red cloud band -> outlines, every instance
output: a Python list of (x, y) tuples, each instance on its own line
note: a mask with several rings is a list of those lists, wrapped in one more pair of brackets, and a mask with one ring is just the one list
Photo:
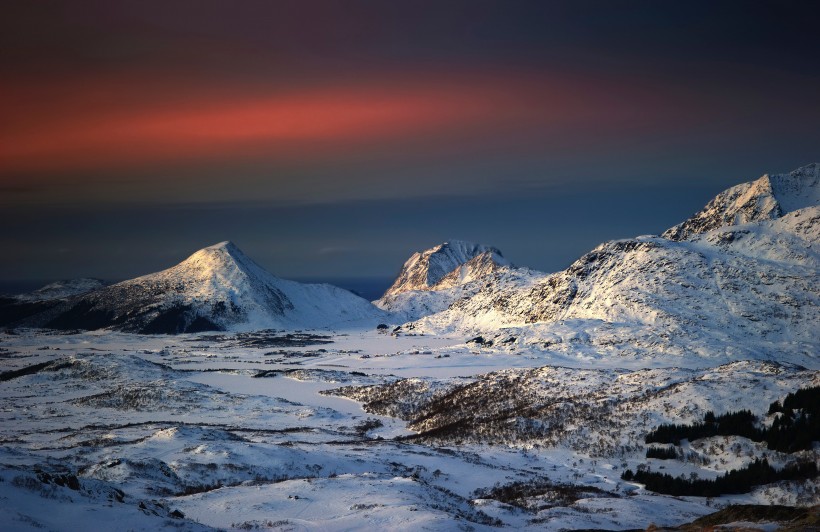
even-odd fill
[(451, 87), (380, 90), (364, 88), (310, 91), (261, 97), (200, 99), (172, 110), (165, 105), (142, 105), (120, 108), (67, 100), (78, 111), (56, 107), (53, 114), (30, 113), (31, 123), (26, 123), (26, 116), (17, 116), (18, 128), (6, 127), (0, 136), (0, 167), (3, 171), (63, 169), (137, 164), (147, 162), (258, 152), (280, 155), (301, 147), (337, 145), (343, 147), (401, 137), (431, 134), (453, 127), (464, 128), (497, 112), (491, 104), (492, 95), (483, 90), (459, 91)]
[[(373, 150), (383, 143), (421, 140), (429, 148), (460, 140), (468, 143), (477, 136), (492, 137), (493, 146), (512, 146), (533, 141), (557, 143), (598, 135), (619, 136), (669, 123), (670, 107), (647, 90), (610, 81), (606, 85), (581, 79), (529, 77), (515, 79), (499, 74), (454, 78), (431, 76), (374, 83), (328, 85), (319, 89), (263, 91), (256, 87), (148, 83), (131, 80), (107, 80), (40, 87), (29, 96), (30, 87), (0, 89), (0, 100), (5, 124), (0, 126), (0, 177), (15, 172), (43, 172), (129, 168), (157, 163), (252, 157), (315, 159), (350, 150)], [(691, 120), (684, 107), (675, 105), (676, 124)]]

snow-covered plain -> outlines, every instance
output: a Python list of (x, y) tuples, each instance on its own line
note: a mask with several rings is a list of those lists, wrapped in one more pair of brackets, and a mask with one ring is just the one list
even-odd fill
[[(665, 368), (660, 361), (599, 360), (590, 360), (537, 348), (479, 347), (459, 336), (394, 336), (373, 330), (355, 329), (346, 331), (290, 333), (281, 332), (148, 336), (99, 331), (68, 335), (26, 329), (0, 336), (3, 376), (0, 385), (0, 521), (4, 530), (205, 528), (264, 529), (491, 529), (501, 525), (518, 529), (627, 528), (682, 524), (732, 502), (816, 503), (818, 486), (814, 481), (765, 487), (747, 495), (712, 499), (660, 496), (620, 479), (621, 472), (645, 462), (642, 436), (660, 422), (690, 422), (706, 412), (749, 408), (764, 418), (769, 403), (800, 387), (820, 384), (819, 369), (762, 362), (737, 362), (715, 367), (690, 356), (690, 367)], [(593, 418), (566, 418), (548, 436), (528, 433), (526, 413), (486, 425), (466, 437), (406, 438), (423, 427), (383, 413), (365, 413), (360, 403), (338, 395), (340, 390), (389, 390), (410, 383), (416, 392), (402, 394), (400, 404), (453, 392), (468, 410), (481, 403), (485, 413), (502, 409), (503, 394), (514, 382), (516, 394), (538, 408), (542, 423), (554, 423), (567, 410)], [(688, 462), (649, 460), (651, 467), (709, 478), (767, 451), (756, 444), (738, 438), (730, 441), (699, 442)], [(583, 487), (589, 491), (537, 495), (530, 511), (479, 496), (475, 492), (518, 481)], [(583, 405), (610, 406), (605, 415), (579, 411)], [(785, 463), (794, 458), (769, 452), (772, 463)], [(711, 448), (716, 454), (709, 462), (694, 458)]]

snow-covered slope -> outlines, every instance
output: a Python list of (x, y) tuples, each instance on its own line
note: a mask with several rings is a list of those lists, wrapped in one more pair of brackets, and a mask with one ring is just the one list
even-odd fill
[(48, 300), (61, 299), (86, 293), (96, 290), (105, 286), (104, 282), (98, 279), (90, 278), (77, 278), (79, 279), (64, 280), (53, 282), (31, 292), (14, 296), (19, 301), (31, 302), (48, 301)]
[(64, 304), (37, 317), (33, 324), (56, 328), (76, 328), (93, 329), (109, 327), (121, 330), (150, 333), (173, 333), (205, 330), (283, 328), (320, 328), (357, 323), (376, 324), (382, 317), (382, 312), (363, 299), (345, 290), (326, 284), (304, 284), (277, 278), (256, 264), (229, 241), (199, 250), (181, 263), (167, 270), (126, 281), (71, 299)]
[[(455, 301), (447, 310), (421, 319), (407, 327), (429, 332), (483, 333), (516, 326), (518, 340), (546, 344), (572, 343), (559, 349), (577, 349), (586, 344), (600, 351), (686, 354), (694, 351), (711, 356), (773, 358), (787, 354), (818, 356), (816, 329), (820, 319), (820, 211), (818, 204), (818, 165), (811, 165), (788, 174), (767, 177), (727, 190), (691, 219), (665, 233), (667, 237), (647, 236), (603, 243), (564, 270), (514, 289), (487, 282), (470, 298)], [(570, 321), (571, 335), (565, 330)]]
[(508, 286), (520, 286), (539, 273), (513, 266), (496, 248), (457, 240), (452, 240), (424, 251), (414, 253), (405, 263), (393, 284), (380, 299), (374, 302), (376, 306), (393, 313), (395, 318), (405, 321), (413, 320), (445, 310), (455, 301), (473, 296), (486, 283)]

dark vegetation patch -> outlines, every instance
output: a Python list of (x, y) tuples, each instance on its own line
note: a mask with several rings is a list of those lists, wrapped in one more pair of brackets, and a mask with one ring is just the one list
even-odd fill
[[(204, 335), (195, 338), (184, 340), (188, 342), (202, 342), (225, 343), (232, 347), (248, 347), (255, 348), (276, 347), (280, 348), (289, 347), (303, 347), (333, 343), (331, 336), (297, 332), (282, 334), (282, 331), (269, 330), (226, 334)], [(299, 356), (307, 356), (300, 353)]]
[(793, 393), (788, 394), (782, 403), (776, 401), (769, 406), (769, 415), (780, 413), (766, 432), (766, 439), (769, 449), (775, 449), (782, 452), (790, 452), (812, 448), (813, 442), (820, 441), (820, 386), (810, 387), (811, 388), (800, 389)]
[(69, 474), (52, 474), (44, 472), (37, 472), (37, 478), (44, 484), (52, 484), (63, 487), (66, 487), (77, 492), (81, 486), (79, 480), (75, 475)]
[[(744, 410), (717, 415), (710, 411), (705, 414), (703, 421), (688, 425), (665, 424), (658, 427), (646, 436), (646, 443), (662, 443), (678, 445), (682, 439), (694, 440), (714, 436), (741, 436), (757, 442), (766, 442), (768, 449), (788, 453), (812, 449), (815, 441), (820, 441), (820, 385), (798, 390), (787, 395), (784, 400), (771, 403), (767, 414), (775, 417), (770, 427), (759, 426), (756, 418), (749, 410)], [(714, 480), (699, 479), (694, 476), (689, 479), (651, 471), (644, 464), (634, 473), (629, 469), (622, 474), (622, 479), (640, 481), (651, 491), (673, 495), (712, 496), (746, 493), (758, 486), (780, 481), (802, 480), (816, 477), (818, 473), (817, 463), (813, 462), (792, 464), (780, 470), (773, 469), (765, 458), (758, 459), (744, 468), (730, 471)], [(647, 448), (646, 458), (673, 458), (677, 452), (676, 448), (666, 449)]]
[(240, 530), (259, 530), (282, 529), (289, 530), (290, 521), (286, 519), (273, 521), (269, 519), (267, 520), (254, 520), (232, 523), (229, 528)]
[(505, 382), (487, 389), (486, 382), (480, 381), (455, 387), (438, 393), (420, 409), (416, 411), (408, 426), (419, 433), (406, 438), (420, 440), (479, 441), (491, 443), (512, 441), (544, 440), (551, 437), (559, 438), (566, 434), (566, 427), (580, 420), (606, 419), (605, 412), (610, 405), (587, 401), (581, 396), (570, 398), (540, 398), (523, 390), (519, 383), (526, 380), (525, 376), (504, 377)]
[(52, 361), (36, 364), (15, 370), (8, 371), (0, 373), (0, 382), (4, 382), (13, 379), (28, 375), (36, 374), (43, 370), (54, 371), (68, 367), (70, 367), (72, 363), (65, 360), (59, 360), (57, 361)]
[(284, 360), (288, 360), (288, 363), (299, 364), (302, 362), (293, 359), (313, 358), (321, 356), (321, 353), (326, 352), (326, 351), (322, 349), (315, 351), (289, 351), (284, 349), (280, 349), (276, 351), (265, 352), (265, 356), (270, 357), (276, 356), (279, 359), (269, 359), (264, 362), (267, 363), (273, 363), (280, 362)]
[(64, 330), (82, 329), (87, 330), (94, 330), (121, 324), (125, 321), (125, 316), (118, 319), (114, 312), (110, 309), (98, 307), (93, 300), (81, 300), (71, 305), (56, 316), (45, 323), (44, 327), (53, 329)]
[(264, 370), (258, 372), (251, 377), (254, 378), (273, 378), (278, 376), (283, 372), (280, 370)]
[(143, 325), (137, 328), (136, 332), (147, 334), (176, 334), (190, 332), (217, 331), (224, 330), (224, 328), (214, 323), (205, 317), (195, 315), (193, 307), (188, 305), (179, 305), (168, 308), (162, 311), (153, 318)]
[(59, 304), (59, 301), (22, 301), (15, 298), (4, 297), (0, 297), (0, 325), (10, 325), (43, 312)]
[(374, 418), (367, 418), (367, 419), (359, 423), (354, 426), (354, 430), (362, 436), (363, 436), (369, 431), (383, 426), (383, 422), (381, 420)]
[(320, 391), (321, 395), (341, 396), (365, 403), (362, 408), (369, 413), (394, 417), (408, 421), (428, 404), (436, 394), (436, 390), (432, 389), (428, 382), (420, 379), (403, 379), (387, 385), (347, 386)]
[(648, 447), (646, 450), (646, 458), (653, 458), (665, 460), (674, 459), (678, 459), (678, 453), (675, 447), (664, 447), (660, 448), (654, 447)]
[(590, 486), (579, 486), (567, 484), (556, 484), (544, 478), (538, 478), (527, 481), (518, 481), (503, 485), (496, 485), (491, 488), (485, 488), (477, 490), (473, 493), (473, 498), (480, 499), (491, 499), (534, 513), (554, 507), (565, 507), (574, 504), (577, 500), (594, 497), (618, 497), (618, 495), (606, 492), (596, 487)]
[(704, 417), (704, 421), (690, 425), (682, 424), (662, 424), (648, 434), (645, 439), (646, 443), (663, 443), (680, 445), (680, 440), (687, 439), (691, 441), (712, 436), (729, 436), (733, 435), (742, 436), (757, 441), (761, 441), (761, 431), (755, 425), (757, 419), (748, 409), (735, 412), (730, 412), (716, 417), (713, 412), (707, 412)]
[(770, 427), (758, 427), (756, 417), (748, 410), (727, 413), (717, 416), (712, 412), (707, 412), (703, 421), (689, 425), (662, 424), (646, 436), (646, 443), (663, 443), (679, 445), (682, 439), (694, 440), (712, 436), (741, 436), (757, 442), (766, 441), (768, 449), (788, 453), (811, 449), (814, 441), (820, 441), (820, 385), (798, 390), (787, 395), (783, 402), (777, 401), (770, 404), (768, 415), (779, 414), (773, 421)]
[(169, 386), (167, 381), (154, 381), (152, 382), (123, 384), (99, 393), (78, 398), (71, 401), (73, 405), (95, 408), (110, 408), (118, 410), (128, 410), (145, 411), (151, 409), (158, 411), (172, 411), (176, 409), (183, 409), (200, 408), (207, 399), (227, 395), (223, 392), (199, 386), (193, 386), (178, 388)]
[(484, 339), (482, 336), (477, 336), (465, 342), (468, 344), (473, 344), (479, 346), (491, 347), (493, 345), (493, 341)]
[(346, 371), (314, 368), (284, 368), (273, 370), (260, 370), (253, 374), (251, 378), (264, 378), (287, 377), (302, 381), (310, 381), (332, 383), (340, 383), (353, 381), (363, 378), (367, 379), (368, 375), (364, 373), (355, 371), (351, 372)]
[(192, 306), (179, 304), (165, 308), (156, 313), (145, 311), (117, 313), (112, 306), (102, 304), (94, 299), (82, 299), (68, 305), (54, 316), (42, 323), (42, 327), (60, 330), (94, 330), (111, 327), (141, 334), (176, 334), (189, 332), (218, 331), (225, 329), (206, 317), (197, 315)]
[(626, 470), (621, 476), (622, 480), (639, 482), (645, 485), (648, 490), (660, 493), (677, 496), (688, 496), (715, 497), (726, 494), (737, 494), (748, 493), (755, 487), (780, 481), (788, 481), (803, 480), (817, 477), (818, 473), (817, 465), (813, 462), (796, 464), (777, 470), (769, 465), (765, 458), (756, 460), (744, 468), (730, 471), (712, 480), (701, 479), (694, 477), (686, 478), (682, 476), (674, 477), (668, 474), (651, 471), (647, 468), (640, 468), (634, 473), (630, 470)]

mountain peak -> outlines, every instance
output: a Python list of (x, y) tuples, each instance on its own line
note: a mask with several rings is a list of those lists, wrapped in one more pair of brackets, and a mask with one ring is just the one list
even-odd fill
[(211, 255), (227, 255), (233, 258), (244, 258), (245, 254), (231, 241), (224, 241), (203, 248), (192, 254), (190, 258), (198, 255), (202, 256)]
[(167, 333), (194, 332), (208, 330), (328, 327), (343, 323), (377, 323), (383, 320), (383, 313), (361, 298), (347, 291), (330, 285), (304, 284), (275, 277), (248, 257), (233, 243), (225, 241), (201, 249), (171, 268), (122, 282), (69, 299), (52, 311), (34, 316), (31, 321), (34, 325), (62, 329), (86, 328), (91, 329), (110, 327), (121, 330), (145, 333)]
[[(461, 272), (456, 276), (455, 272), (478, 257), (484, 257), (485, 260), (474, 262), (483, 264), (482, 270), (486, 270), (487, 263), (491, 263), (497, 266), (506, 266), (510, 264), (497, 248), (456, 239), (452, 239), (426, 250), (414, 253), (405, 263), (392, 286), (385, 292), (384, 297), (412, 290), (434, 290), (441, 281), (452, 281), (469, 277), (468, 272)], [(448, 282), (448, 287), (453, 283)]]
[(760, 221), (777, 219), (790, 212), (820, 204), (820, 164), (812, 163), (785, 174), (766, 174), (756, 180), (731, 187), (717, 195), (700, 211), (682, 223), (667, 230), (662, 236), (672, 240), (684, 240), (694, 235), (710, 231), (722, 227)]
[(231, 241), (227, 240), (212, 245), (202, 249), (205, 250), (218, 250), (235, 251), (239, 251), (238, 247)]
[(230, 241), (224, 241), (198, 250), (174, 268), (186, 270), (189, 274), (194, 271), (207, 275), (224, 275), (230, 272), (236, 272), (240, 271), (247, 275), (259, 274), (263, 276), (270, 275), (249, 258), (234, 244)]

